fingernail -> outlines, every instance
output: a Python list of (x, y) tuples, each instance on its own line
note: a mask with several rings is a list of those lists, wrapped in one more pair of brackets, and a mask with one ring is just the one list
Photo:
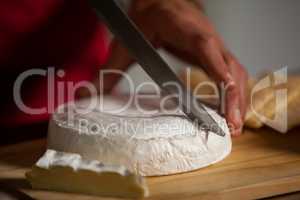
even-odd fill
[(229, 82), (233, 81), (233, 78), (231, 74), (229, 72), (228, 74), (227, 72), (226, 77)]
[(226, 79), (225, 86), (227, 90), (235, 89), (234, 88), (236, 87), (236, 83), (235, 82), (230, 74), (227, 75), (227, 81)]
[(232, 130), (231, 133), (232, 137), (237, 137), (242, 135), (242, 128), (237, 128), (239, 129), (236, 128)]
[(241, 133), (236, 131), (232, 132), (231, 136), (232, 134), (232, 137), (237, 137), (241, 135)]
[(228, 85), (235, 85), (234, 79), (233, 78), (231, 74), (229, 72), (226, 76), (227, 80), (226, 80)]

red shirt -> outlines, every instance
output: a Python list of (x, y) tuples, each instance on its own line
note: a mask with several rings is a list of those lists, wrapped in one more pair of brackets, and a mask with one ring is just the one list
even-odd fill
[[(1, 92), (1, 98), (0, 102), (1, 112), (0, 117), (1, 123), (8, 125), (19, 125), (47, 120), (49, 116), (48, 112), (38, 115), (32, 115), (24, 113), (17, 107), (13, 99), (13, 88), (14, 82), (21, 73), (29, 69), (36, 68), (47, 70), (47, 67), (53, 66), (57, 69), (64, 69), (65, 75), (63, 78), (57, 77), (56, 81), (73, 81), (74, 83), (84, 80), (91, 80), (95, 75), (107, 57), (107, 48), (106, 31), (104, 25), (100, 23), (94, 12), (89, 6), (85, 0), (2, 0), (0, 3), (0, 40)], [(47, 106), (50, 100), (57, 106), (58, 102), (54, 99), (48, 99), (47, 92), (47, 77), (39, 76), (34, 76), (26, 79), (22, 87), (22, 99), (27, 106), (34, 108), (39, 108)]]

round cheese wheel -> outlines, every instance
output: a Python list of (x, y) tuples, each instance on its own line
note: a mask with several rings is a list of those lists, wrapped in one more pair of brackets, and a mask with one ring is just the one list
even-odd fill
[(231, 137), (225, 120), (212, 110), (207, 108), (226, 133), (226, 137), (221, 137), (211, 132), (201, 130), (186, 117), (180, 110), (175, 108), (171, 103), (166, 103), (165, 109), (161, 109), (162, 101), (154, 98), (150, 99), (141, 99), (137, 102), (136, 99), (125, 96), (102, 96), (83, 100), (73, 103), (69, 103), (59, 107), (53, 115), (49, 125), (48, 142), (48, 148), (58, 151), (80, 154), (84, 159), (97, 160), (106, 164), (121, 165), (138, 174), (144, 176), (152, 176), (167, 175), (186, 172), (205, 167), (220, 161), (226, 157), (231, 151)]

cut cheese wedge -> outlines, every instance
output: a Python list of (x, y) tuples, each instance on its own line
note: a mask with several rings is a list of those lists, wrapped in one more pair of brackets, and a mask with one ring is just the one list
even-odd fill
[(139, 199), (149, 195), (144, 179), (141, 177), (132, 173), (122, 166), (105, 165), (97, 161), (90, 161), (82, 159), (81, 155), (75, 154), (58, 152), (53, 150), (48, 150), (40, 160), (33, 166), (32, 170), (25, 175), (34, 189), (50, 190), (60, 192), (66, 192), (102, 196), (121, 197)]

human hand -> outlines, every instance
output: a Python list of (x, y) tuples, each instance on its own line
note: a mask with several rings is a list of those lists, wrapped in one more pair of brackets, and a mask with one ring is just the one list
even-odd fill
[[(199, 6), (192, 1), (184, 0), (170, 0), (166, 1), (156, 0), (135, 0), (129, 12), (130, 16), (140, 29), (153, 44), (156, 47), (163, 47), (180, 57), (197, 65), (203, 68), (219, 86), (223, 84), (226, 89), (224, 94), (225, 114), (228, 123), (234, 127), (232, 134), (237, 135), (241, 134), (247, 105), (246, 91), (248, 76), (246, 71), (231, 52), (225, 46), (222, 40), (215, 30), (208, 18), (204, 14)], [(106, 66), (111, 69), (126, 70), (130, 64), (134, 61), (124, 47), (115, 39), (111, 44), (112, 49), (111, 56)], [(113, 77), (106, 77), (104, 89), (109, 90), (113, 84), (117, 82), (120, 77), (116, 75)]]

